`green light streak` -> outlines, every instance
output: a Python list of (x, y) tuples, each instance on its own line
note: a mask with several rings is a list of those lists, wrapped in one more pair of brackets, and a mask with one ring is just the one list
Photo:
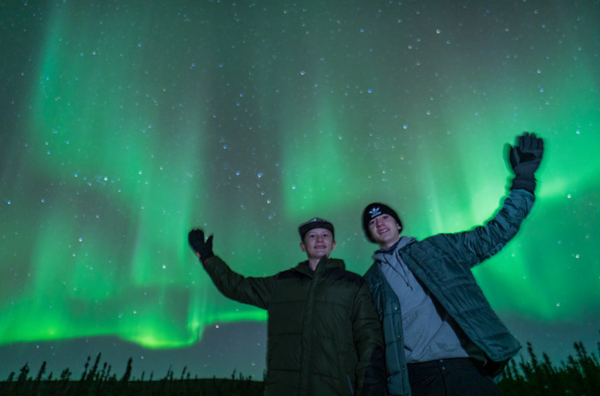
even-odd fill
[(284, 179), (282, 192), (285, 202), (286, 212), (293, 216), (297, 213), (301, 213), (305, 217), (310, 217), (310, 213), (314, 213), (329, 205), (329, 202), (335, 201), (344, 206), (354, 198), (344, 193), (352, 179), (352, 168), (347, 167), (344, 155), (339, 143), (340, 135), (336, 128), (334, 117), (326, 107), (317, 106), (323, 112), (316, 115), (313, 121), (305, 121), (298, 119), (286, 128), (289, 132), (285, 136), (283, 151), (284, 164), (283, 169)]
[[(532, 41), (524, 47), (504, 29), (489, 35), (497, 42), (488, 58), (453, 25), (412, 34), (422, 23), (403, 10), (357, 14), (352, 9), (326, 9), (312, 20), (307, 12), (279, 4), (233, 12), (220, 3), (201, 4), (192, 11), (184, 3), (152, 7), (98, 5), (62, 3), (47, 11), (47, 25), (29, 82), (28, 111), (17, 128), (13, 152), (19, 153), (2, 168), (2, 243), (0, 276), (11, 280), (11, 287), (0, 291), (0, 344), (106, 335), (114, 335), (150, 348), (171, 348), (195, 344), (207, 326), (234, 321), (266, 320), (266, 312), (226, 300), (217, 292), (186, 244), (186, 234), (194, 226), (215, 234), (215, 249), (236, 271), (249, 276), (270, 275), (295, 265), (304, 258), (298, 246), (297, 224), (317, 215), (334, 221), (339, 245), (333, 255), (345, 259), (351, 270), (361, 273), (367, 269), (374, 246), (365, 242), (358, 219), (363, 206), (377, 199), (399, 209), (407, 234), (422, 238), (436, 233), (466, 230), (491, 218), (510, 182), (502, 147), (523, 130), (536, 131), (547, 140), (547, 154), (539, 172), (538, 201), (519, 235), (498, 255), (474, 272), (490, 301), (497, 311), (548, 321), (576, 320), (596, 306), (600, 292), (597, 256), (600, 176), (597, 149), (600, 145), (600, 100), (593, 40), (595, 27), (572, 31), (572, 17), (540, 34), (537, 25), (519, 35)], [(563, 40), (560, 48), (547, 44)], [(449, 29), (457, 35), (442, 36)]]

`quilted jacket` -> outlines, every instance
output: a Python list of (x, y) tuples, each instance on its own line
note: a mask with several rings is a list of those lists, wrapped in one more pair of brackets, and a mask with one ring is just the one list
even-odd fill
[(296, 267), (269, 277), (245, 277), (232, 271), (218, 256), (206, 260), (204, 267), (219, 290), (228, 298), (268, 310), (268, 331), (267, 374), (265, 384), (265, 395), (290, 396), (299, 395), (384, 395), (386, 390), (382, 335), (380, 322), (372, 302), (368, 286), (361, 276), (345, 270), (344, 261), (322, 257), (314, 273), (308, 268), (308, 262), (299, 263)]
[[(420, 241), (415, 240), (402, 248), (397, 252), (416, 278), (420, 280), (451, 316), (470, 339), (474, 343), (486, 354), (488, 359), (486, 366), (492, 376), (500, 374), (506, 362), (520, 350), (521, 346), (501, 321), (491, 307), (471, 272), (471, 268), (500, 251), (517, 232), (521, 223), (530, 211), (534, 201), (534, 194), (524, 190), (512, 190), (495, 217), (484, 225), (465, 232), (435, 235)], [(410, 392), (404, 350), (401, 303), (379, 268), (379, 264), (375, 262), (364, 276), (370, 287), (373, 300), (383, 325), (389, 394), (394, 395), (409, 396)]]

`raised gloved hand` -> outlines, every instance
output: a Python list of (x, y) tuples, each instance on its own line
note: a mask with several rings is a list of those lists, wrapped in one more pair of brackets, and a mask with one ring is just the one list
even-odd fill
[(212, 242), (213, 238), (212, 234), (205, 242), (204, 232), (198, 229), (194, 229), (188, 233), (188, 240), (190, 245), (195, 252), (199, 255), (199, 258), (203, 264), (210, 258), (214, 256), (212, 248)]
[(534, 174), (540, 165), (543, 154), (543, 140), (532, 133), (525, 132), (524, 134), (518, 137), (518, 143), (510, 148), (509, 159), (515, 175), (512, 184), (511, 189), (524, 189), (533, 193), (536, 185)]

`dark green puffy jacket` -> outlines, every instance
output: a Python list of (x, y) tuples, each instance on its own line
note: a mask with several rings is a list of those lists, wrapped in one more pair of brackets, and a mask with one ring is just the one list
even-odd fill
[(265, 395), (287, 396), (299, 395), (385, 395), (386, 389), (382, 334), (379, 320), (371, 299), (368, 286), (361, 276), (345, 270), (343, 261), (324, 257), (319, 263), (315, 272), (311, 272), (306, 261), (296, 267), (269, 277), (245, 277), (232, 271), (218, 256), (207, 259), (203, 266), (219, 290), (228, 298), (268, 310), (268, 329), (267, 376), (265, 386)]
[[(471, 268), (489, 258), (501, 250), (516, 233), (533, 205), (534, 195), (526, 190), (512, 190), (495, 217), (484, 225), (465, 232), (435, 235), (420, 241), (415, 241), (399, 249), (398, 253), (406, 265), (427, 288), (456, 322), (464, 332), (488, 357), (488, 362), (485, 367), (492, 376), (500, 374), (506, 362), (522, 348), (493, 310), (471, 272)], [(383, 324), (383, 329), (386, 346), (386, 360), (388, 375), (388, 393), (394, 396), (407, 396), (411, 395), (405, 358), (401, 303), (384, 276), (376, 261), (365, 274), (365, 278), (369, 284), (374, 301)]]

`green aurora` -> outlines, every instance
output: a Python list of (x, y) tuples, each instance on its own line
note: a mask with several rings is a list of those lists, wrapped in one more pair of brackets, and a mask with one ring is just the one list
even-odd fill
[(112, 335), (150, 349), (177, 348), (200, 343), (205, 328), (223, 323), (267, 320), (263, 311), (224, 299), (216, 290), (187, 245), (187, 231), (198, 226), (215, 235), (215, 252), (245, 276), (267, 276), (303, 261), (296, 225), (317, 215), (335, 223), (338, 246), (333, 255), (345, 260), (349, 269), (362, 274), (367, 269), (375, 246), (367, 243), (359, 224), (362, 207), (376, 199), (397, 208), (407, 233), (418, 238), (468, 229), (492, 217), (511, 179), (505, 148), (522, 130), (534, 131), (546, 140), (546, 155), (538, 174), (537, 203), (518, 236), (498, 255), (475, 270), (476, 278), (501, 317), (524, 318), (541, 323), (578, 323), (599, 310), (600, 132), (600, 5), (598, 1), (514, 1), (487, 5), (411, 1), (289, 2), (228, 2), (216, 1), (171, 1), (165, 4), (78, 1), (0, 3), (2, 93), (1, 106), (0, 275), (6, 282), (0, 289), (0, 345)]

